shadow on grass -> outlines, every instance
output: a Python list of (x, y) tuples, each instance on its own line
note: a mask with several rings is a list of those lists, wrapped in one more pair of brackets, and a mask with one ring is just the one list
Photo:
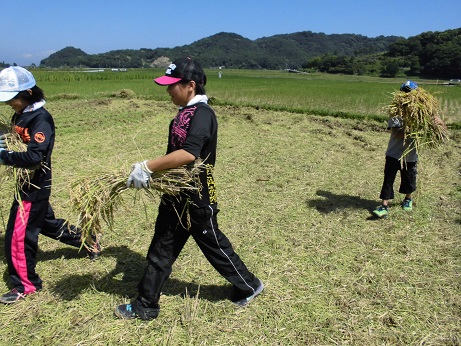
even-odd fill
[[(94, 274), (74, 274), (66, 277), (55, 283), (52, 290), (54, 294), (59, 295), (61, 299), (68, 300), (72, 300), (78, 298), (79, 294), (87, 289), (92, 288), (99, 292), (133, 298), (137, 296), (137, 287), (138, 283), (142, 277), (146, 263), (145, 257), (131, 250), (127, 246), (111, 247), (103, 249), (102, 257), (113, 257), (117, 260), (115, 268), (102, 277), (95, 278)], [(187, 294), (192, 297), (199, 291), (199, 298), (212, 301), (218, 301), (226, 299), (231, 295), (231, 285), (200, 285), (179, 280), (173, 278), (169, 278), (163, 287), (162, 294), (170, 296), (179, 295), (184, 296), (187, 288)], [(71, 248), (64, 250), (61, 254), (55, 252), (42, 255), (42, 261), (44, 256), (50, 256), (61, 258), (65, 251), (68, 253), (75, 250)], [(69, 258), (67, 253), (64, 257)], [(89, 262), (89, 266), (94, 262)]]
[(316, 194), (322, 198), (307, 200), (306, 204), (310, 207), (316, 208), (319, 212), (327, 214), (332, 212), (336, 212), (347, 209), (364, 209), (370, 212), (370, 219), (375, 219), (372, 212), (376, 207), (379, 203), (375, 200), (364, 199), (356, 196), (352, 196), (343, 194), (335, 194), (328, 191), (322, 190), (317, 190)]
[[(116, 264), (115, 268), (102, 277), (98, 277), (94, 274), (89, 273), (85, 274), (72, 274), (54, 283), (47, 283), (51, 290), (62, 299), (70, 301), (76, 299), (82, 292), (92, 288), (99, 292), (130, 297), (135, 297), (137, 294), (137, 285), (143, 275), (146, 262), (145, 256), (139, 254), (124, 246), (103, 248), (102, 257), (112, 257), (116, 259)], [(199, 291), (199, 298), (210, 301), (218, 301), (228, 299), (231, 293), (231, 286), (226, 284), (222, 285), (200, 285), (194, 282), (186, 282), (172, 278), (168, 278), (163, 288), (162, 294), (171, 296), (178, 295), (185, 296), (187, 288), (187, 293), (190, 297), (195, 296)], [(51, 261), (61, 259), (79, 259), (86, 262), (78, 265), (89, 266), (94, 264), (97, 269), (98, 261), (91, 263), (84, 248), (79, 251), (75, 248), (63, 245), (65, 247), (50, 251), (43, 251), (39, 249), (37, 255), (37, 261)], [(6, 264), (4, 245), (5, 235), (0, 232), (0, 261)], [(9, 282), (9, 276), (6, 268), (3, 274), (3, 278), (5, 282)]]

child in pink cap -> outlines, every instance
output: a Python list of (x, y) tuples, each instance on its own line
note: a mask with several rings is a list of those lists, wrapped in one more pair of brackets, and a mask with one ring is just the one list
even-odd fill
[(254, 274), (250, 272), (235, 251), (227, 237), (220, 231), (217, 221), (218, 208), (217, 204), (216, 189), (213, 173), (216, 157), (218, 126), (216, 116), (213, 110), (207, 103), (208, 99), (205, 92), (206, 76), (199, 64), (190, 58), (181, 58), (170, 64), (164, 76), (155, 79), (156, 83), (166, 87), (173, 103), (179, 107), (179, 111), (171, 122), (166, 154), (158, 158), (136, 163), (127, 181), (127, 185), (138, 189), (148, 187), (149, 178), (153, 172), (174, 168), (193, 163), (197, 159), (205, 160), (206, 168), (199, 174), (203, 189), (199, 192), (185, 192), (178, 196), (163, 195), (160, 205), (153, 238), (147, 254), (147, 267), (138, 287), (138, 297), (130, 303), (118, 306), (115, 311), (116, 316), (123, 319), (139, 318), (146, 320), (157, 318), (160, 310), (159, 300), (163, 285), (171, 273), (173, 264), (191, 235), (211, 265), (233, 285), (233, 295), (231, 299), (237, 306), (245, 306), (264, 290), (264, 285)]

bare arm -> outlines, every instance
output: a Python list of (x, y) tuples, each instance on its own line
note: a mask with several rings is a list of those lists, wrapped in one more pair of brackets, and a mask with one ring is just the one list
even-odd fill
[(187, 164), (191, 163), (195, 160), (195, 156), (188, 152), (182, 149), (180, 149), (170, 153), (166, 155), (155, 159), (147, 160), (146, 164), (148, 169), (152, 171), (152, 172), (165, 170), (168, 169), (180, 167)]
[(405, 133), (403, 128), (391, 128), (391, 132), (393, 136), (397, 138), (402, 139), (405, 137)]

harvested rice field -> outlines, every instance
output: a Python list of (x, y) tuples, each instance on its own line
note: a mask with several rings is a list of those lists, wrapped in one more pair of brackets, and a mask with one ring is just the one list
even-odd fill
[[(383, 118), (343, 117), (220, 103), (215, 104), (219, 125), (218, 155), (215, 173), (220, 211), (218, 219), (221, 228), (250, 269), (264, 282), (267, 289), (246, 308), (238, 309), (228, 300), (232, 288), (209, 264), (191, 238), (173, 267), (173, 272), (162, 293), (160, 317), (150, 322), (117, 320), (113, 308), (135, 297), (137, 284), (142, 275), (157, 213), (158, 199), (129, 191), (114, 208), (112, 227), (101, 221), (103, 255), (91, 263), (84, 252), (44, 237), (40, 237), (37, 270), (44, 282), (43, 290), (14, 305), (0, 307), (1, 344), (12, 345), (336, 345), (459, 345), (461, 341), (461, 180), (461, 132), (450, 125), (459, 121), (460, 113), (450, 113), (447, 123), (450, 140), (440, 147), (421, 149), (417, 190), (412, 213), (403, 211), (399, 204), (404, 197), (397, 194), (387, 219), (374, 219), (371, 212), (379, 203), (379, 193), (383, 179), (384, 155), (389, 137), (386, 117), (381, 113), (385, 101), (376, 106), (376, 114)], [(51, 202), (57, 215), (75, 222), (79, 215), (72, 203), (72, 187), (77, 181), (130, 169), (132, 163), (162, 155), (166, 149), (168, 125), (176, 109), (169, 101), (141, 96), (136, 91), (128, 97), (104, 95), (69, 97), (52, 92), (47, 108), (55, 118), (57, 133), (53, 162), (54, 181)], [(14, 187), (11, 180), (3, 181), (0, 189), (2, 224), (0, 238), (2, 243)], [(4, 250), (0, 247), (0, 269), (4, 274), (0, 290), (9, 291)], [(10, 107), (0, 106), (0, 115), (10, 117)], [(385, 100), (391, 101), (391, 86)]]

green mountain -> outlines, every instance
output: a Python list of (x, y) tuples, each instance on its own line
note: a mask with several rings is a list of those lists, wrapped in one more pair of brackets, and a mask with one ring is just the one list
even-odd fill
[(199, 40), (191, 44), (172, 48), (142, 48), (138, 50), (116, 50), (105, 53), (91, 55), (73, 47), (67, 47), (42, 60), (39, 67), (71, 67), (116, 68), (165, 67), (171, 61), (181, 56), (191, 56), (198, 60), (205, 67), (217, 67), (255, 69), (303, 69), (330, 73), (371, 74), (391, 77), (404, 73), (410, 76), (421, 76), (433, 78), (461, 78), (461, 28), (440, 32), (427, 32), (408, 38), (393, 36), (381, 36), (374, 38), (352, 34), (327, 34), (308, 31), (277, 35), (251, 40), (237, 34), (223, 32)]
[(347, 56), (352, 56), (386, 52), (391, 44), (403, 38), (395, 36), (369, 38), (361, 35), (347, 34), (336, 34), (330, 35), (305, 31), (297, 33), (278, 35), (251, 40), (237, 34), (224, 32), (196, 41), (191, 44), (172, 48), (158, 48), (154, 49), (142, 48), (138, 50), (116, 50), (105, 53), (90, 55), (75, 47), (67, 47), (51, 55), (40, 63), (40, 67), (71, 67), (80, 66), (96, 68), (121, 67), (130, 68), (156, 66), (164, 66), (167, 61), (186, 55), (192, 56), (201, 62), (206, 67), (224, 66), (230, 68), (270, 69), (299, 68), (308, 60), (317, 56), (329, 53)]

